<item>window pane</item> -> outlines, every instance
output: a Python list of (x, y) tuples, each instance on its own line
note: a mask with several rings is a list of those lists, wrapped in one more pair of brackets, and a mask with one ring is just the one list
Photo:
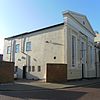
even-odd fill
[(82, 41), (81, 46), (82, 46), (81, 49), (82, 59), (84, 56), (84, 43)]
[(34, 73), (35, 69), (35, 66), (32, 66), (32, 70)]
[(8, 46), (7, 49), (7, 54), (10, 54), (11, 52), (11, 46)]
[(15, 48), (15, 52), (18, 53), (19, 51), (19, 44), (17, 44)]
[(38, 66), (38, 72), (42, 71), (41, 70), (41, 66)]
[(27, 42), (26, 45), (26, 51), (30, 51), (31, 49), (31, 42)]
[(92, 58), (93, 60), (92, 56), (93, 58), (92, 53), (92, 46), (90, 46), (90, 62), (92, 65)]

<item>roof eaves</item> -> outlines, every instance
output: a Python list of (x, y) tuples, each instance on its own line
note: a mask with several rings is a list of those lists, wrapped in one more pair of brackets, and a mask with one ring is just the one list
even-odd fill
[(59, 23), (61, 24), (58, 24), (50, 26), (43, 28), (39, 29), (29, 32), (24, 33), (17, 35), (6, 38), (4, 39), (7, 40), (11, 39), (22, 36), (29, 34), (30, 34), (44, 30), (55, 27), (62, 25), (64, 25), (64, 23)]

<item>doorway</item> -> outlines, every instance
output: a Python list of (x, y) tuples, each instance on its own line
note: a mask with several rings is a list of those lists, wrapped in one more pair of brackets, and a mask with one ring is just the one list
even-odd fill
[(23, 79), (26, 79), (26, 66), (23, 66)]
[(82, 80), (84, 77), (84, 64), (82, 64)]

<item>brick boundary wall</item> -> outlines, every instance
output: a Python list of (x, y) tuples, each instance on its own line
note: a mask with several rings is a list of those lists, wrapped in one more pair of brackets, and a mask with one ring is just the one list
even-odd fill
[(14, 80), (14, 63), (12, 62), (0, 61), (0, 83), (4, 83), (13, 82)]
[(46, 77), (46, 82), (57, 83), (55, 82), (59, 83), (67, 81), (67, 64), (63, 64), (53, 63), (49, 63), (47, 64)]

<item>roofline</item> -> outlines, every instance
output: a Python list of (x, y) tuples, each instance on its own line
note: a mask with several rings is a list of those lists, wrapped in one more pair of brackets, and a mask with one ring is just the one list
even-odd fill
[(63, 14), (69, 13), (73, 13), (78, 15), (81, 16), (85, 16), (85, 15), (78, 12), (73, 11), (69, 10), (65, 10), (64, 12), (63, 10)]
[(57, 24), (43, 28), (32, 31), (23, 33), (18, 35), (12, 36), (4, 39), (7, 40), (12, 39), (18, 37), (23, 36), (37, 32), (51, 28), (58, 27), (56, 26), (64, 25), (64, 23), (59, 23), (61, 24)]
[[(68, 11), (64, 11), (63, 14), (67, 14), (66, 13), (70, 15), (72, 17), (80, 24), (93, 35), (95, 36), (95, 33), (87, 17), (84, 15), (77, 12), (72, 12), (74, 11), (66, 10)], [(77, 14), (77, 15), (85, 17), (92, 30), (92, 32), (89, 30), (76, 19), (71, 13)]]
[[(95, 36), (94, 30), (93, 33), (89, 30), (83, 25), (73, 16), (69, 13), (70, 16), (73, 17), (79, 24), (82, 25), (86, 30), (88, 30), (91, 34)], [(83, 16), (87, 18), (86, 16)], [(91, 26), (90, 26), (92, 28)], [(88, 21), (89, 22), (89, 21)], [(93, 30), (93, 29), (92, 29)], [(94, 34), (93, 33), (94, 33)]]

